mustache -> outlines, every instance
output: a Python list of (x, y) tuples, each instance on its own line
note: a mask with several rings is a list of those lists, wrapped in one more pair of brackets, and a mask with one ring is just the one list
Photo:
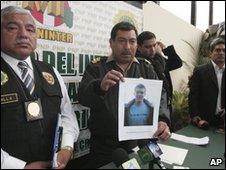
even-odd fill
[(21, 40), (16, 40), (16, 44), (24, 44), (31, 45), (29, 40), (23, 39), (19, 39)]
[(120, 54), (124, 55), (132, 55), (132, 53), (128, 51), (125, 51)]

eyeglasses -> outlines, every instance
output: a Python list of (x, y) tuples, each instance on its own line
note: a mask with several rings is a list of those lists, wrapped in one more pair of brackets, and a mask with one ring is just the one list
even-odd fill
[(214, 49), (214, 52), (220, 53), (221, 51), (225, 53), (225, 49), (224, 49), (216, 48), (218, 49)]

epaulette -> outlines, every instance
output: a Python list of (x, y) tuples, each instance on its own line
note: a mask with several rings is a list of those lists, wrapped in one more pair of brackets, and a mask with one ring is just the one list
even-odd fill
[(99, 62), (101, 58), (102, 57), (96, 57), (98, 58), (94, 58), (92, 61), (93, 64), (95, 64)]
[(109, 58), (106, 56), (102, 56), (100, 57), (94, 58), (91, 62), (94, 64), (101, 62), (107, 62), (105, 61)]
[(145, 63), (151, 64), (151, 62), (144, 58), (137, 58), (138, 60), (139, 62), (139, 60), (142, 61), (147, 62)]
[(5, 72), (1, 71), (1, 86), (5, 84), (9, 79), (7, 74)]
[(151, 62), (146, 59), (144, 59), (146, 63), (151, 64)]

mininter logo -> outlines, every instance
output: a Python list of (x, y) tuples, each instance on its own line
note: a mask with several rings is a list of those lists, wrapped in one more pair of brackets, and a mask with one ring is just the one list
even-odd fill
[(118, 13), (115, 17), (114, 15), (113, 22), (115, 24), (122, 21), (130, 22), (132, 24), (137, 28), (138, 28), (138, 24), (135, 18), (134, 14), (129, 11), (121, 10), (120, 9)]
[(71, 28), (73, 25), (73, 13), (70, 8), (69, 5), (68, 1), (22, 1), (22, 7), (25, 9), (30, 10), (32, 16), (40, 23), (44, 25), (53, 26), (59, 26), (65, 23), (67, 27)]

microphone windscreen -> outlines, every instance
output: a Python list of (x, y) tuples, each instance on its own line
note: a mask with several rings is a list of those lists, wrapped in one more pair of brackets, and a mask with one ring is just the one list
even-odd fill
[(142, 139), (143, 140), (138, 140), (137, 144), (140, 149), (146, 146), (148, 145), (146, 144), (148, 144), (150, 140)]
[(147, 146), (142, 147), (140, 150), (137, 151), (137, 152), (142, 162), (145, 164), (150, 162), (154, 160), (152, 159), (154, 159), (152, 154)]
[(125, 162), (129, 160), (128, 154), (125, 150), (121, 148), (117, 148), (114, 152), (113, 150), (112, 156), (112, 160), (115, 164), (117, 167), (118, 167), (124, 163)]

